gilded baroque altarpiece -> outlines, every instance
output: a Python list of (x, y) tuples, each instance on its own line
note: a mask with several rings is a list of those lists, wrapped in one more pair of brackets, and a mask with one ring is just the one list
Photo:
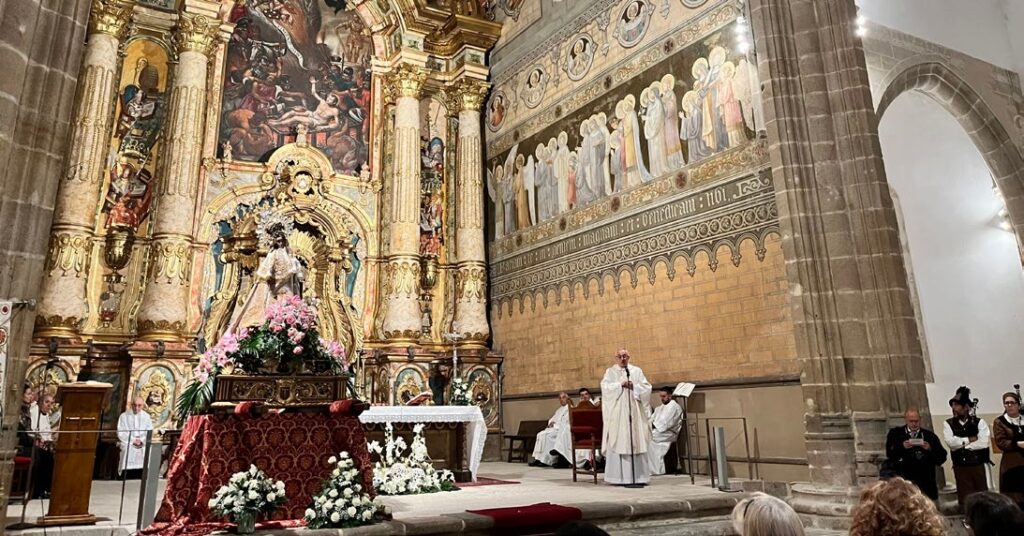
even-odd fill
[(305, 269), (304, 294), (319, 301), (321, 333), (344, 344), (351, 357), (358, 356), (359, 389), (377, 402), (396, 403), (431, 388), (445, 397), (456, 345), (461, 371), (492, 427), (498, 427), (499, 358), (488, 350), (480, 110), (489, 87), (486, 54), (498, 37), (500, 25), (486, 20), (475, 2), (420, 0), (401, 1), (94, 0), (73, 123), (72, 143), (55, 217), (29, 379), (51, 391), (62, 381), (96, 379), (116, 386), (103, 425), (110, 427), (133, 396), (142, 397), (158, 429), (174, 427), (174, 399), (188, 381), (195, 357), (222, 335), (234, 305), (248, 292), (258, 260), (266, 253), (256, 238), (257, 223), (269, 212), (295, 221), (289, 244)]

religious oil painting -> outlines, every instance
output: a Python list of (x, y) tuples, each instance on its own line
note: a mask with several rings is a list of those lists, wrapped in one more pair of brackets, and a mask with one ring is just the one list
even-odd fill
[(275, 148), (295, 141), (297, 127), (309, 128), (311, 143), (327, 154), (336, 172), (355, 176), (368, 158), (372, 43), (367, 30), (355, 12), (344, 9), (344, 4), (333, 0), (247, 0), (236, 3), (229, 16), (236, 27), (228, 42), (220, 130), (220, 145), (230, 144), (233, 158), (248, 161), (259, 161)]
[(177, 382), (171, 369), (164, 365), (157, 364), (147, 367), (141, 371), (135, 384), (134, 397), (142, 398), (144, 402), (144, 409), (151, 417), (154, 428), (159, 428), (171, 419), (176, 393)]
[[(488, 237), (497, 239), (570, 211), (670, 174), (727, 150), (747, 144), (755, 136), (754, 111), (756, 68), (746, 56), (732, 49), (733, 23), (670, 55), (644, 71), (489, 160), (486, 175), (490, 211)], [(642, 0), (631, 5), (648, 5)]]

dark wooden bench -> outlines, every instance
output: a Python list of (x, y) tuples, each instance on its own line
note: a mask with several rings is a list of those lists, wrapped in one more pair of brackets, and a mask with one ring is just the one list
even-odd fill
[(508, 463), (515, 461), (525, 463), (529, 461), (529, 457), (534, 447), (537, 434), (541, 431), (547, 428), (548, 421), (534, 421), (528, 420), (519, 422), (518, 434), (512, 435), (505, 435), (504, 437), (508, 442)]

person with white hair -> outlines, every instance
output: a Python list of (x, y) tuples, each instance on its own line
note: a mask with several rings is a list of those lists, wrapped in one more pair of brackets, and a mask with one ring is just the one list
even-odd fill
[(124, 411), (119, 417), (117, 426), (119, 445), (121, 452), (119, 467), (119, 474), (129, 470), (128, 478), (136, 478), (141, 475), (141, 470), (144, 466), (145, 450), (147, 438), (147, 432), (153, 430), (153, 424), (150, 415), (144, 410), (146, 402), (140, 397), (134, 397), (129, 410)]
[(740, 501), (734, 508), (731, 515), (732, 526), (735, 532), (741, 536), (804, 536), (805, 532), (798, 515), (786, 502), (776, 497), (760, 492), (755, 492), (751, 496)]
[(606, 458), (605, 482), (618, 485), (635, 484), (648, 484), (650, 477), (647, 454), (652, 434), (650, 419), (651, 411), (649, 403), (652, 387), (639, 367), (629, 364), (630, 354), (624, 347), (616, 353), (616, 364), (607, 369), (601, 382), (603, 427), (602, 452)]

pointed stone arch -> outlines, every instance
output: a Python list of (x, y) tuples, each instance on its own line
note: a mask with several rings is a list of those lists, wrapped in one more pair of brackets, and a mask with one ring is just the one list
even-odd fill
[(876, 111), (878, 121), (897, 97), (908, 91), (915, 91), (928, 97), (952, 115), (966, 132), (986, 162), (995, 183), (1005, 200), (1011, 223), (1019, 244), (1024, 233), (1024, 158), (1005, 127), (996, 116), (990, 107), (970, 84), (944, 64), (937, 61), (929, 61), (909, 66), (891, 78), (880, 99)]

